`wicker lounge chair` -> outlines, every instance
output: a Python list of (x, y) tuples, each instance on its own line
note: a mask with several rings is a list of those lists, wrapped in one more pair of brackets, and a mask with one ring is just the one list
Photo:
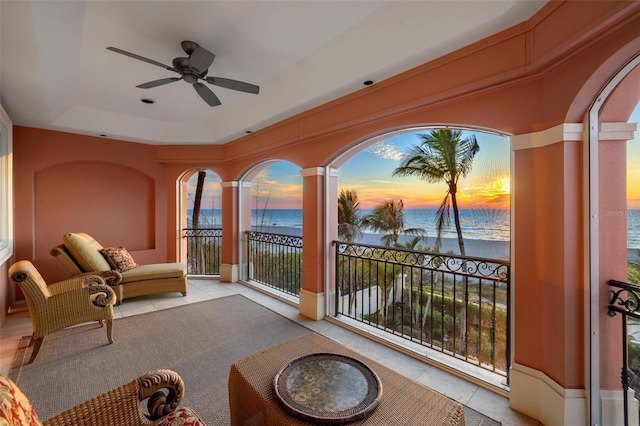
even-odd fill
[[(153, 425), (205, 426), (204, 422), (189, 408), (177, 408), (184, 395), (184, 382), (178, 374), (170, 370), (155, 370), (117, 388), (90, 399), (43, 422), (39, 418), (28, 399), (12, 380), (0, 374), (0, 424), (18, 425), (71, 426), (128, 426)], [(148, 413), (144, 413), (141, 407), (141, 402), (147, 400)]]
[(86, 322), (98, 321), (102, 327), (106, 320), (108, 341), (113, 344), (112, 333), (113, 305), (116, 300), (115, 293), (100, 276), (87, 274), (79, 275), (70, 279), (48, 285), (31, 262), (24, 260), (12, 265), (9, 270), (9, 277), (18, 284), (25, 295), (32, 322), (33, 334), (29, 345), (33, 347), (29, 363), (35, 360), (45, 336), (68, 327)]
[[(74, 275), (85, 273), (98, 273), (102, 275), (107, 283), (113, 287), (117, 297), (116, 305), (128, 298), (159, 293), (179, 292), (185, 297), (187, 292), (187, 276), (186, 265), (182, 263), (169, 263), (137, 265), (123, 248), (105, 248), (91, 236), (85, 233), (68, 233), (63, 236), (64, 244), (54, 247), (51, 251), (51, 255), (55, 257)], [(108, 251), (117, 252), (125, 257), (118, 259), (105, 257)]]

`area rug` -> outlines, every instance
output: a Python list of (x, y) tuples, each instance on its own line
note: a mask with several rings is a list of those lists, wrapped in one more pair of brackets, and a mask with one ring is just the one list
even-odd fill
[[(231, 364), (244, 357), (269, 347), (312, 331), (240, 295), (227, 297), (114, 320), (113, 333), (114, 343), (109, 346), (104, 329), (92, 324), (67, 329), (46, 337), (36, 361), (31, 364), (23, 365), (29, 358), (28, 337), (22, 341), (9, 375), (25, 393), (42, 419), (46, 419), (91, 397), (117, 387), (151, 370), (165, 368), (178, 372), (185, 381), (186, 390), (182, 405), (193, 408), (209, 426), (229, 424), (228, 390), (227, 385)], [(466, 407), (465, 412), (466, 424), (472, 426), (492, 426), (498, 423)]]

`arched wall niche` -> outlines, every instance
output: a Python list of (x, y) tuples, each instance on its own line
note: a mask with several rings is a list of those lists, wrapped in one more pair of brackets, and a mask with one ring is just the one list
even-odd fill
[[(54, 234), (60, 242), (64, 232), (88, 232), (104, 245), (121, 245), (132, 251), (155, 249), (155, 184), (152, 178), (139, 170), (123, 165), (100, 161), (74, 161), (54, 165), (36, 172), (34, 176), (35, 210), (35, 223), (38, 240), (43, 237), (42, 233)], [(48, 253), (51, 247), (36, 248), (36, 258)], [(100, 225), (96, 226), (96, 217), (102, 218)], [(139, 223), (145, 223), (148, 225), (140, 230)], [(74, 204), (78, 205), (78, 209), (68, 209)], [(128, 227), (127, 223), (136, 223), (135, 227)], [(128, 191), (118, 191), (122, 187), (126, 187)], [(103, 194), (110, 194), (106, 200)]]
[(32, 189), (34, 208), (33, 226), (34, 234), (33, 260), (38, 267), (57, 278), (64, 271), (50, 255), (49, 251), (55, 246), (62, 243), (63, 234), (70, 232), (87, 232), (104, 246), (122, 246), (128, 249), (138, 261), (144, 260), (147, 251), (156, 249), (156, 184), (153, 178), (141, 171), (125, 165), (96, 160), (59, 163), (34, 172)]

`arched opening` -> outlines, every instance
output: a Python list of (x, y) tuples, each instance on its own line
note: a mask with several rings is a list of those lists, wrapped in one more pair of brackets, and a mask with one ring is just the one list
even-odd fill
[[(639, 139), (634, 134), (637, 128), (640, 94), (637, 89), (640, 78), (640, 55), (625, 65), (608, 83), (596, 99), (589, 112), (588, 186), (589, 190), (588, 212), (589, 260), (589, 304), (590, 316), (588, 345), (591, 357), (590, 370), (590, 404), (591, 424), (597, 424), (605, 419), (613, 424), (638, 421), (638, 402), (634, 395), (640, 388), (634, 384), (638, 375), (638, 347), (633, 341), (633, 336), (638, 327), (637, 297), (640, 293), (640, 287), (633, 281), (637, 255), (632, 245), (638, 246), (638, 210), (637, 195), (640, 187), (637, 172), (640, 167), (638, 152)], [(621, 368), (623, 373), (622, 386), (620, 380)], [(608, 312), (601, 307), (609, 305)]]
[(333, 162), (339, 168), (337, 208), (328, 215), (337, 214), (339, 243), (336, 247), (335, 313), (343, 320), (397, 344), (398, 337), (406, 339), (401, 344), (431, 363), (445, 369), (452, 369), (474, 381), (508, 390), (510, 319), (509, 314), (510, 202), (510, 178), (511, 150), (508, 137), (499, 133), (452, 126), (426, 126), (387, 133), (361, 143)]
[(246, 254), (246, 267), (243, 279), (251, 284), (297, 302), (302, 286), (302, 180), (300, 167), (288, 161), (276, 161), (272, 160), (258, 165), (245, 174), (241, 186), (242, 193), (240, 197), (243, 201), (239, 210), (242, 219), (243, 239), (244, 244), (241, 250)]
[[(446, 196), (450, 197), (445, 176), (439, 176), (439, 171), (430, 172), (425, 166), (423, 172), (417, 169), (428, 164), (428, 158), (415, 164), (415, 172), (401, 173), (403, 160), (415, 147), (423, 146), (421, 135), (430, 136), (435, 129), (431, 126), (396, 135), (376, 137), (378, 141), (355, 154), (340, 167), (339, 191), (352, 189), (357, 192), (363, 215), (370, 215), (376, 207), (388, 200), (402, 200), (406, 230), (417, 229), (426, 231), (419, 243), (426, 248), (435, 248), (439, 225), (442, 238), (441, 251), (499, 259), (509, 259), (510, 215), (510, 150), (508, 137), (492, 133), (461, 129), (460, 140), (472, 138), (477, 141), (478, 149), (469, 161), (469, 168), (457, 181), (456, 202), (460, 209), (459, 215), (462, 237), (466, 241), (481, 241), (487, 244), (467, 246), (465, 253), (460, 253), (451, 205), (443, 211), (449, 210), (449, 219), (438, 223), (437, 212)], [(369, 236), (360, 236), (372, 244), (382, 244), (382, 239)], [(395, 242), (405, 245), (411, 233), (404, 233), (404, 237)], [(437, 160), (438, 150), (432, 150), (433, 159)], [(370, 225), (368, 231), (376, 231)]]
[(187, 273), (191, 275), (220, 276), (221, 254), (222, 220), (222, 204), (221, 179), (214, 171), (206, 169), (191, 169), (180, 178), (180, 216), (182, 243), (181, 248), (181, 259), (187, 263)]

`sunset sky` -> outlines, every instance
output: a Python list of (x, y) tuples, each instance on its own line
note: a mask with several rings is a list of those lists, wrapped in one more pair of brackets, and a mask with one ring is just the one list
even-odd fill
[[(381, 202), (394, 198), (403, 200), (405, 208), (437, 207), (445, 194), (446, 186), (442, 183), (430, 184), (413, 177), (393, 177), (392, 174), (404, 152), (421, 141), (416, 134), (405, 134), (384, 140), (355, 155), (340, 168), (339, 188), (357, 189), (362, 208), (369, 209)], [(472, 173), (460, 183), (458, 195), (461, 206), (473, 207), (479, 204), (502, 208), (508, 207), (509, 199), (509, 144), (507, 138), (481, 133), (474, 133), (480, 145), (480, 150), (475, 158)], [(254, 180), (252, 202), (252, 207), (262, 209), (266, 203), (269, 209), (301, 209), (302, 181), (299, 168), (290, 162), (282, 161), (269, 166)], [(205, 195), (202, 204), (202, 209), (220, 208), (220, 181), (211, 172), (206, 180)], [(195, 175), (188, 183), (188, 203), (191, 208), (197, 179)], [(469, 136), (472, 132), (467, 132), (464, 136)]]
[[(340, 168), (339, 189), (356, 189), (361, 203), (361, 208), (370, 209), (381, 202), (391, 199), (402, 199), (406, 208), (416, 208), (437, 207), (444, 196), (447, 187), (442, 183), (430, 184), (413, 177), (392, 177), (393, 170), (398, 166), (403, 153), (414, 145), (419, 144), (420, 140), (416, 134), (405, 134), (384, 140), (357, 154)], [(509, 207), (509, 144), (506, 138), (488, 134), (474, 133), (481, 147), (474, 161), (472, 173), (459, 184), (459, 201), (462, 206), (470, 207), (490, 205), (497, 208)], [(300, 198), (302, 193), (300, 171), (294, 164), (281, 162), (268, 167), (256, 180), (259, 191), (259, 208), (263, 208), (268, 197), (268, 208), (301, 208)]]
[[(438, 207), (447, 191), (444, 183), (428, 183), (413, 177), (392, 177), (393, 170), (400, 164), (400, 157), (412, 146), (421, 143), (417, 134), (405, 134), (384, 140), (355, 155), (340, 168), (339, 189), (356, 189), (363, 209), (371, 209), (378, 203), (392, 199), (402, 199), (406, 208), (421, 208)], [(481, 147), (474, 160), (471, 174), (459, 183), (458, 198), (461, 208), (472, 208), (479, 207), (497, 209), (508, 209), (510, 188), (510, 148), (508, 138), (477, 132), (464, 132), (465, 136), (475, 135)], [(269, 165), (254, 181), (251, 208), (288, 209), (300, 209), (302, 205), (302, 180), (299, 167), (291, 163), (284, 161)], [(627, 171), (628, 180), (627, 185), (629, 208), (640, 210), (640, 132), (636, 132), (636, 138), (629, 142)], [(208, 178), (202, 208), (220, 208), (220, 185), (216, 175), (211, 173)], [(192, 204), (196, 180), (195, 175), (189, 183), (189, 208)], [(640, 122), (640, 103), (631, 117), (630, 122)]]
[[(640, 129), (638, 129), (635, 134), (635, 139), (628, 142), (627, 159), (627, 189), (628, 209), (640, 209)], [(639, 103), (628, 121), (636, 123), (640, 123), (640, 103)]]
[[(340, 169), (339, 188), (357, 190), (362, 208), (369, 209), (382, 202), (392, 199), (402, 199), (406, 208), (421, 208), (438, 207), (446, 193), (447, 187), (443, 182), (429, 183), (416, 177), (393, 177), (393, 170), (399, 166), (402, 155), (414, 145), (420, 145), (421, 139), (415, 134), (405, 134), (388, 139), (376, 144), (352, 158)], [(509, 161), (510, 151), (508, 138), (482, 133), (474, 133), (481, 148), (474, 159), (472, 171), (467, 178), (459, 181), (458, 198), (461, 207), (473, 207), (490, 204), (494, 207), (508, 207), (509, 199)], [(464, 132), (464, 136), (470, 136), (472, 132)]]

